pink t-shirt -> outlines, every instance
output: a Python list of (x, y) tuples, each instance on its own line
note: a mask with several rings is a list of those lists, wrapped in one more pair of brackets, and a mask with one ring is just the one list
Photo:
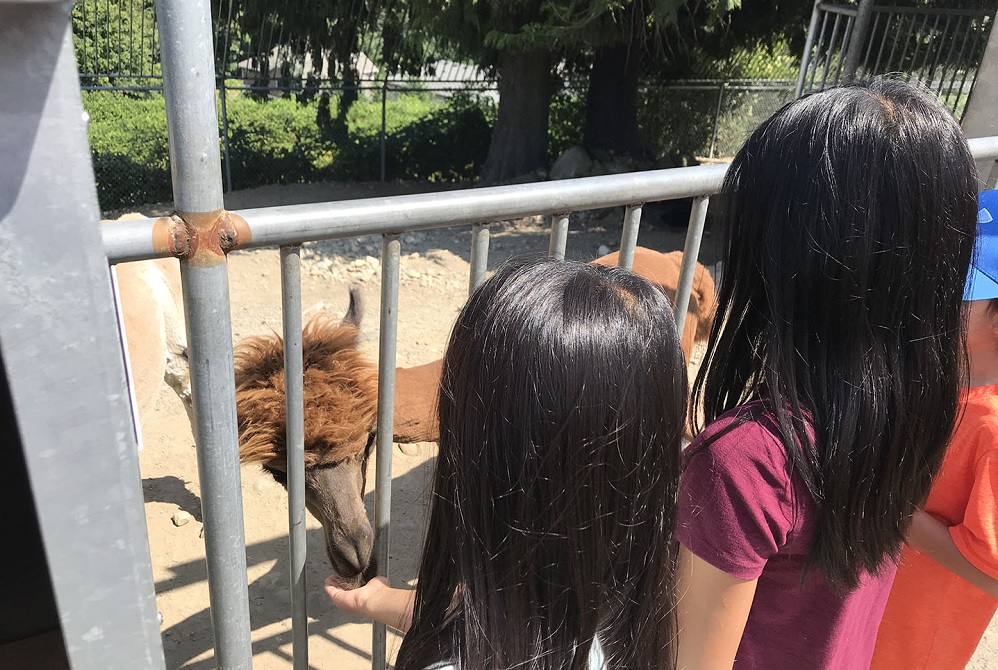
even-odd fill
[[(679, 499), (678, 540), (695, 555), (724, 572), (741, 579), (758, 579), (754, 600), (734, 664), (735, 670), (821, 670), (868, 670), (878, 629), (896, 568), (890, 560), (880, 575), (862, 575), (859, 587), (843, 597), (836, 594), (816, 567), (802, 585), (804, 563), (815, 531), (818, 510), (801, 477), (793, 471), (774, 419), (763, 412), (760, 403), (751, 403), (727, 413), (709, 426), (688, 448)], [(724, 431), (713, 443), (706, 441)]]

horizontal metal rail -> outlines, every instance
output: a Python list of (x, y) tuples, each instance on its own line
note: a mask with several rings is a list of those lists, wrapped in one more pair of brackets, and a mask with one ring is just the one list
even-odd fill
[[(242, 210), (233, 212), (248, 224), (252, 236), (240, 237), (233, 248), (254, 248), (292, 244), (308, 241), (394, 233), (517, 218), (534, 215), (563, 214), (571, 212), (714, 194), (719, 190), (728, 165), (719, 164), (529, 184), (412, 195)], [(156, 219), (102, 224), (103, 243), (110, 262), (122, 262), (169, 256), (170, 250), (154, 243)]]
[[(548, 215), (666, 200), (715, 195), (720, 189), (727, 164), (711, 165), (519, 185), (446, 192), (242, 210), (233, 213), (245, 220), (251, 233), (247, 240), (242, 235), (234, 248), (244, 249), (293, 244), (317, 240), (397, 233), (407, 231), (447, 227), (536, 215)], [(135, 221), (109, 222), (101, 226), (105, 252), (112, 263), (171, 256), (170, 250), (155, 242), (154, 228), (159, 225), (154, 218)], [(998, 159), (998, 136), (969, 139), (970, 148), (977, 160)]]
[(821, 3), (818, 8), (824, 12), (832, 14), (838, 14), (848, 16), (855, 16), (857, 12), (857, 6), (849, 6)]

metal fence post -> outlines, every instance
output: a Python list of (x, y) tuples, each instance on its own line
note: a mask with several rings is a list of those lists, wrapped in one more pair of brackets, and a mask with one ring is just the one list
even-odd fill
[(489, 228), (487, 223), (473, 224), (472, 231), (472, 240), (470, 254), (470, 265), (469, 294), (474, 292), (477, 287), (484, 281), (488, 263), (489, 242), (490, 236)]
[(873, 8), (873, 0), (859, 0), (857, 13), (852, 28), (844, 59), (843, 72), (843, 79), (847, 82), (854, 80), (859, 64), (863, 48), (867, 35)]
[(223, 202), (210, 11), (208, 0), (190, 0), (186, 2), (156, 2), (159, 28), (175, 207), (193, 239), (194, 254), (180, 261), (188, 336), (198, 466), (203, 510), (208, 580), (217, 667), (223, 670), (252, 668), (252, 657), (235, 399), (228, 284), (225, 253), (221, 247), (225, 230)]
[(552, 227), (550, 235), (548, 255), (558, 260), (564, 260), (567, 247), (567, 240), (569, 225), (569, 214), (552, 214)]
[(677, 287), (675, 306), (675, 317), (678, 333), (682, 336), (698, 257), (702, 239), (709, 199), (706, 195), (694, 199), (683, 254), (682, 262)]
[(229, 133), (227, 111), (227, 92), (224, 74), (219, 80), (220, 102), (222, 121), (222, 134), (224, 157), (224, 162), (226, 185), (226, 192), (231, 193), (233, 189), (230, 154)]
[[(56, 627), (73, 670), (124, 668), (163, 670), (164, 664), (135, 439), (106, 256), (102, 248), (98, 206), (71, 34), (70, 2), (0, 2), (0, 157), (0, 384), (8, 387), (18, 435), (4, 437), (7, 450), (21, 447), (58, 613)], [(35, 627), (41, 622), (32, 606), (5, 613)], [(9, 514), (26, 515), (29, 509), (9, 510)]]
[[(385, 234), (382, 243), (382, 274), (379, 355), (378, 422), (376, 449), (375, 530), (375, 554), (379, 575), (389, 578), (390, 536), (394, 404), (400, 252), (400, 242), (398, 234)], [(384, 670), (387, 665), (387, 633), (385, 624), (375, 623), (373, 627), (372, 652), (372, 670)]]
[(717, 105), (716, 105), (714, 122), (713, 126), (712, 137), (708, 155), (708, 156), (713, 159), (716, 146), (720, 119), (727, 82), (722, 82), (719, 88)]
[(285, 374), (285, 396), (287, 479), (289, 526), (289, 558), (293, 660), (293, 670), (308, 670), (308, 643), (305, 572), (306, 549), (305, 502), (305, 481), (302, 314), (301, 309), (301, 262), (299, 245), (281, 246), (282, 309)]
[(381, 123), (379, 143), (380, 159), (380, 182), (386, 182), (386, 136), (387, 98), (388, 82), (386, 73), (381, 90)]
[(811, 65), (813, 51), (815, 43), (815, 34), (818, 29), (818, 22), (820, 17), (821, 11), (820, 7), (822, 0), (815, 0), (807, 34), (802, 58), (794, 95), (795, 99), (802, 96), (807, 73)]
[(629, 271), (633, 269), (633, 263), (639, 231), (642, 208), (642, 204), (636, 204), (627, 206), (624, 219), (622, 231), (620, 248), (618, 258), (618, 265), (623, 268)]

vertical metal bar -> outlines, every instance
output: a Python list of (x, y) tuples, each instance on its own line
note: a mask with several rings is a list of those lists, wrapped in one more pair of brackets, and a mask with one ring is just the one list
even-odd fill
[(722, 82), (719, 88), (718, 99), (715, 111), (715, 115), (711, 141), (708, 156), (713, 158), (716, 145), (719, 123), (725, 91), (728, 82)]
[[(122, 34), (121, 36), (122, 20), (123, 15), (121, 3), (118, 3), (118, 10), (117, 37), (118, 41), (117, 48), (118, 64), (117, 69), (117, 73), (122, 73)], [(109, 24), (110, 22), (110, 16), (109, 18)]]
[(898, 44), (899, 38), (902, 32), (906, 17), (905, 15), (897, 14), (893, 16), (896, 20), (895, 24), (894, 37), (889, 55), (885, 67), (886, 70), (890, 71), (893, 67), (894, 57)]
[(305, 570), (306, 550), (305, 497), (303, 368), (301, 294), (301, 273), (300, 244), (280, 248), (285, 379), (288, 508), (289, 518), (289, 541), (291, 612), (294, 670), (308, 670), (308, 643)]
[(870, 16), (873, 12), (873, 0), (859, 0), (859, 6), (856, 10), (856, 17), (853, 21), (851, 33), (851, 40), (846, 46), (843, 71), (843, 75), (846, 81), (852, 81), (856, 76), (856, 71), (859, 67), (859, 58), (863, 50), (863, 44), (866, 40), (867, 31), (870, 26)]
[[(232, 24), (232, 15), (234, 0), (229, 0), (227, 17), (224, 29), (224, 36), (221, 57), (223, 87), (225, 79), (228, 75), (230, 40), (231, 33), (230, 28)], [(219, 23), (221, 16), (221, 4), (220, 2), (219, 13)], [(231, 190), (231, 179), (229, 185), (229, 190)], [(228, 140), (228, 136), (226, 132), (226, 141)]]
[(134, 9), (134, 3), (129, 3), (128, 14), (129, 24), (129, 74), (135, 74), (134, 67), (135, 62), (134, 55), (133, 41), (134, 31), (133, 23)]
[(379, 143), (380, 159), (380, 180), (382, 183), (386, 181), (386, 120), (387, 92), (388, 82), (386, 73), (381, 92), (381, 123)]
[[(820, 55), (824, 42), (824, 38), (828, 21), (828, 13), (824, 13), (821, 19), (821, 27), (817, 43), (815, 45), (815, 51), (814, 56), (816, 57)], [(814, 88), (815, 81), (819, 65), (819, 60), (813, 60), (810, 81), (808, 87), (812, 91)]]
[(961, 28), (963, 20), (963, 16), (957, 17), (957, 23), (953, 33), (949, 50), (945, 59), (943, 73), (940, 77), (939, 87), (936, 91), (938, 95), (942, 95), (942, 91), (945, 84), (946, 72), (945, 68), (947, 64), (952, 68), (951, 70), (954, 74), (951, 78), (951, 86), (956, 70), (953, 59), (953, 51), (958, 41), (965, 45), (966, 41), (959, 38), (962, 33)]
[(220, 110), (222, 117), (222, 135), (224, 158), (224, 164), (226, 188), (225, 193), (231, 193), (233, 189), (230, 155), (230, 142), (227, 112), (227, 92), (224, 73), (219, 79), (220, 103)]
[(569, 225), (569, 214), (554, 214), (552, 217), (552, 227), (550, 235), (548, 255), (549, 256), (558, 260), (564, 260), (567, 246), (567, 240)]
[(920, 80), (927, 85), (931, 85), (931, 80), (927, 78), (927, 74), (925, 70), (928, 65), (928, 61), (932, 51), (932, 47), (935, 42), (935, 38), (938, 34), (938, 26), (941, 15), (936, 15), (931, 29), (925, 39), (927, 40), (922, 65), (919, 69), (921, 72)]
[[(180, 263), (188, 337), (199, 478), (201, 486), (211, 616), (215, 641), (215, 659), (218, 669), (251, 669), (252, 659), (236, 414), (228, 283), (225, 257), (216, 243), (201, 244), (197, 253)], [(189, 0), (183, 3), (157, 2), (174, 202), (178, 213), (195, 234), (207, 241), (218, 235), (215, 224), (223, 205), (209, 0)]]
[[(907, 81), (911, 79), (911, 68), (905, 66), (905, 62), (911, 42), (914, 41), (917, 54), (918, 42), (918, 37), (919, 31), (915, 30), (916, 15), (911, 15), (911, 29), (905, 40), (901, 56), (899, 60), (899, 68), (909, 74)], [(923, 28), (927, 21), (928, 15), (923, 18)]]
[(846, 24), (841, 45), (838, 54), (838, 62), (834, 76), (834, 81), (837, 86), (842, 78), (842, 73), (845, 63), (845, 56), (850, 44), (855, 23), (855, 17), (849, 16), (846, 20)]
[(815, 41), (815, 33), (821, 12), (819, 7), (821, 0), (816, 0), (812, 12), (803, 52), (803, 56), (796, 84), (794, 97), (798, 99), (802, 95), (807, 72), (810, 66), (812, 58), (812, 53)]
[(911, 57), (911, 63), (907, 70), (909, 73), (909, 81), (913, 79), (918, 80), (917, 69), (917, 60), (922, 42), (925, 38), (925, 30), (927, 26), (928, 14), (925, 14), (922, 25), (918, 32), (915, 34), (914, 45), (914, 50)]
[(878, 31), (881, 14), (880, 12), (874, 12), (874, 23), (868, 34), (867, 46), (862, 64), (864, 69), (869, 73), (869, 62), (875, 37)]
[[(880, 72), (880, 65), (890, 30), (891, 22), (894, 17), (885, 11), (886, 19), (880, 47), (878, 51), (876, 62), (872, 71), (874, 76)], [(895, 32), (895, 42), (897, 36)]]
[(634, 204), (626, 207), (622, 230), (620, 249), (618, 257), (618, 265), (623, 268), (629, 271), (633, 268), (634, 255), (638, 237), (642, 210), (642, 204)]
[[(394, 405), (400, 248), (399, 235), (383, 235), (382, 246), (382, 275), (379, 356), (378, 420), (376, 450), (375, 533), (375, 553), (379, 575), (389, 578), (389, 572), (393, 433), (394, 417)], [(384, 624), (375, 623), (373, 629), (372, 670), (385, 670), (387, 662), (387, 632)]]
[(110, 0), (105, 0), (105, 27), (106, 39), (104, 40), (106, 49), (105, 52), (105, 63), (102, 65), (98, 62), (98, 73), (104, 74), (110, 72), (111, 68), (111, 63), (110, 65), (112, 50), (111, 43), (112, 33), (110, 26), (111, 21), (110, 17), (111, 13), (110, 4)]
[(479, 223), (473, 225), (471, 233), (472, 238), (470, 256), (470, 269), (469, 294), (474, 292), (477, 287), (484, 281), (488, 263), (488, 258), (490, 234), (488, 223)]
[(698, 257), (702, 239), (709, 198), (703, 195), (694, 199), (685, 243), (682, 263), (677, 288), (675, 307), (675, 316), (678, 333), (682, 336)]
[(825, 58), (820, 88), (822, 89), (826, 88), (828, 75), (834, 53), (836, 38), (838, 35), (842, 15), (836, 14), (828, 47)]
[(946, 17), (946, 21), (940, 35), (935, 58), (927, 77), (926, 85), (930, 88), (934, 88), (933, 83), (936, 71), (938, 67), (943, 49), (945, 45), (946, 37), (950, 34), (949, 30), (952, 20), (952, 15)]
[[(144, 42), (145, 20), (147, 9), (143, 6), (140, 15), (140, 31), (139, 50), (140, 76), (145, 74), (144, 64), (145, 66), (144, 57)], [(149, 74), (152, 74), (151, 70)]]
[(83, 73), (87, 73), (88, 69), (87, 60), (87, 35), (89, 35), (89, 31), (87, 29), (87, 23), (86, 0), (82, 0), (79, 4), (81, 9), (81, 17), (83, 33), (84, 38), (80, 41), (82, 48), (82, 67)]
[[(956, 114), (956, 109), (959, 102), (960, 96), (962, 96), (970, 70), (967, 66), (964, 70), (956, 100), (954, 101), (952, 109), (954, 114)], [(977, 74), (977, 70), (975, 67), (975, 81)], [(986, 44), (987, 35), (984, 38)], [(973, 48), (970, 53), (973, 54)], [(973, 24), (972, 19), (970, 24)], [(962, 56), (962, 50), (961, 52), (961, 58)], [(962, 118), (962, 112), (961, 114), (961, 120)]]
[[(956, 102), (950, 104), (949, 99), (953, 94), (953, 89), (955, 85), (956, 79), (960, 71), (959, 65), (963, 60), (967, 45), (971, 41), (968, 39), (962, 39), (961, 46), (958, 55), (953, 67), (953, 73), (950, 80), (950, 84), (945, 97), (947, 101), (947, 105), (951, 110), (955, 110), (955, 105), (959, 100), (959, 91), (956, 95)], [(968, 28), (971, 28), (973, 24), (973, 19), (968, 16)], [(962, 91), (962, 85), (960, 90)]]
[[(0, 385), (6, 385), (16, 427), (4, 422), (14, 434), (4, 435), (5, 466), (23, 459), (33, 504), (7, 512), (36, 520), (45, 554), (41, 571), (50, 577), (56, 612), (37, 602), (24, 605), (41, 630), (53, 628), (73, 670), (120, 668), (164, 669), (162, 638), (156, 622), (156, 603), (135, 437), (108, 268), (98, 224), (99, 212), (72, 40), (71, 3), (0, 3), (0, 129), (0, 360)], [(24, 658), (25, 667), (42, 667), (42, 660)], [(13, 604), (3, 617), (18, 617)], [(26, 574), (11, 574), (7, 579), (25, 579)]]

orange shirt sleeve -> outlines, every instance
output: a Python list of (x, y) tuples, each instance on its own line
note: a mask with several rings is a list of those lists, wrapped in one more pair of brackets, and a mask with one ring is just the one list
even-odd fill
[(980, 570), (994, 579), (998, 579), (998, 450), (988, 449), (977, 462), (974, 473), (974, 480), (968, 502), (962, 522), (950, 528), (949, 532), (955, 544), (964, 557)]

